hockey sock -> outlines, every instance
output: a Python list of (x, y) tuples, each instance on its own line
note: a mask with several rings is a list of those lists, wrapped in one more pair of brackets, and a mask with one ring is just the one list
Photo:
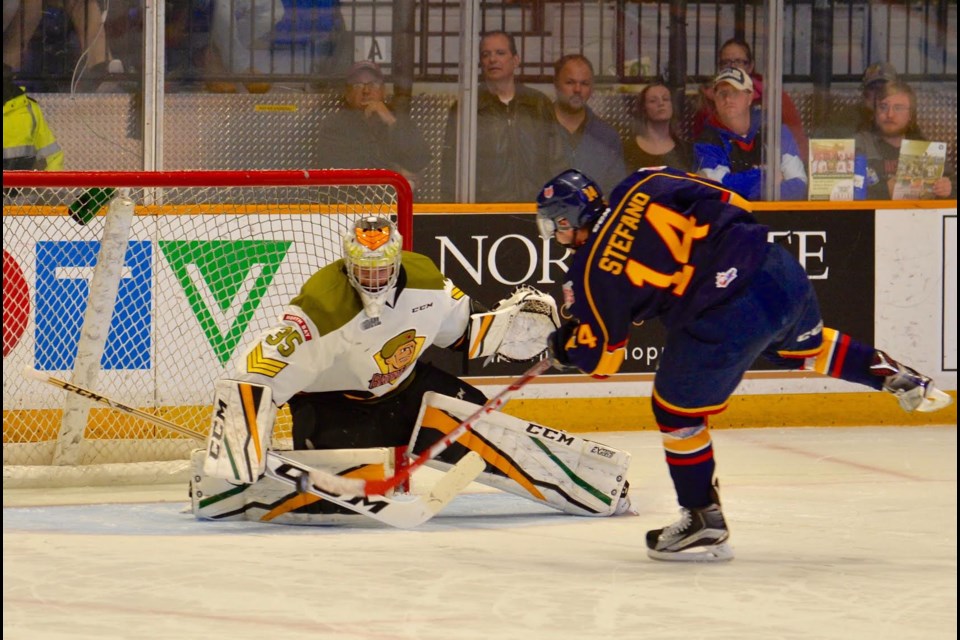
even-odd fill
[(837, 330), (823, 327), (823, 349), (817, 356), (807, 359), (803, 369), (816, 371), (822, 374), (867, 386), (878, 390), (882, 390), (884, 378), (871, 372), (871, 366), (876, 349), (871, 345), (864, 344)]
[(690, 509), (702, 508), (712, 503), (711, 490), (715, 467), (711, 437), (704, 416), (685, 416), (670, 412), (654, 402), (653, 409), (662, 438), (666, 460), (675, 488), (680, 506)]

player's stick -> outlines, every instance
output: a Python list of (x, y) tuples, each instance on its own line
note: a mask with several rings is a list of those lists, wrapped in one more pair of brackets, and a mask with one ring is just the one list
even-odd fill
[[(354, 494), (347, 496), (317, 486), (310, 481), (315, 474), (339, 477), (334, 474), (313, 468), (272, 451), (268, 451), (266, 472), (267, 476), (295, 486), (299, 491), (315, 495), (347, 509), (398, 528), (413, 528), (427, 521), (436, 514), (483, 471), (485, 464), (479, 454), (471, 451), (437, 481), (427, 494), (403, 499), (395, 499), (382, 495), (366, 495)], [(206, 440), (204, 435), (186, 427), (134, 407), (129, 406), (90, 390), (73, 384), (27, 366), (24, 372), (27, 377), (42, 381), (121, 412), (138, 417), (174, 432), (200, 440)]]
[(549, 369), (552, 365), (551, 358), (544, 358), (533, 365), (527, 371), (470, 415), (448, 434), (440, 439), (425, 450), (405, 468), (397, 470), (393, 476), (380, 480), (367, 480), (356, 478), (346, 478), (321, 470), (314, 470), (310, 475), (310, 479), (315, 486), (342, 496), (368, 496), (381, 495), (405, 482), (413, 472), (438, 455), (468, 431), (472, 430), (474, 424), (484, 415), (497, 410), (504, 405), (513, 393), (520, 389), (536, 377)]

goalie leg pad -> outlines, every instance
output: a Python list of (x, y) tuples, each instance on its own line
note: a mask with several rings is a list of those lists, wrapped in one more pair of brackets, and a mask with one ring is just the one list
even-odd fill
[[(299, 492), (289, 484), (265, 477), (252, 484), (242, 484), (208, 475), (204, 472), (205, 450), (196, 450), (191, 457), (190, 497), (192, 513), (199, 520), (243, 520), (277, 524), (326, 525), (366, 523), (369, 519), (365, 516), (328, 503), (319, 497)], [(311, 467), (350, 477), (369, 479), (382, 479), (393, 474), (393, 452), (388, 447), (365, 449), (284, 451), (285, 456)]]
[[(626, 484), (630, 460), (629, 453), (555, 429), (532, 423), (498, 412), (491, 412), (476, 422), (474, 428), (427, 465), (446, 470), (469, 450), (477, 451), (486, 462), (486, 470), (477, 478), (478, 482), (524, 497), (574, 515), (606, 516), (615, 515)], [(408, 452), (415, 456), (458, 426), (460, 422), (477, 410), (477, 405), (431, 392), (425, 394)]]
[(272, 400), (272, 391), (269, 387), (225, 379), (216, 382), (213, 413), (204, 466), (206, 475), (251, 485), (265, 471), (266, 455), (270, 445), (277, 409)]

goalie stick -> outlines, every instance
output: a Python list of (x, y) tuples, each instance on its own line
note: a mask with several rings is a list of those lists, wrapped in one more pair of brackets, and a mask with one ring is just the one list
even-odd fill
[[(485, 464), (477, 452), (470, 452), (436, 482), (426, 494), (404, 499), (391, 498), (381, 494), (355, 495), (340, 495), (339, 492), (326, 490), (312, 481), (313, 476), (339, 478), (335, 474), (315, 469), (273, 451), (268, 451), (266, 476), (294, 486), (302, 493), (309, 493), (349, 510), (394, 527), (406, 529), (416, 527), (430, 519), (446, 506), (454, 497), (483, 471)], [(24, 373), (27, 377), (42, 381), (121, 412), (138, 417), (177, 433), (203, 441), (204, 435), (166, 419), (124, 404), (95, 392), (26, 366)]]
[(480, 407), (463, 421), (447, 435), (437, 440), (404, 468), (396, 470), (393, 476), (380, 480), (371, 479), (347, 478), (314, 468), (310, 473), (310, 482), (318, 489), (331, 492), (341, 496), (371, 496), (382, 495), (406, 481), (412, 473), (446, 449), (463, 435), (472, 429), (477, 420), (486, 414), (496, 411), (505, 404), (512, 394), (549, 369), (552, 365), (551, 359), (546, 358), (535, 363), (521, 376)]

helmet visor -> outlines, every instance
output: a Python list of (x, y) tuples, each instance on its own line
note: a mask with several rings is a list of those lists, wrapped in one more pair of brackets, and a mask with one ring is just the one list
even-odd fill
[(541, 239), (548, 240), (552, 239), (557, 229), (557, 226), (554, 220), (549, 218), (538, 215), (536, 221)]
[(558, 231), (572, 231), (574, 228), (565, 217), (551, 218), (541, 214), (537, 216), (537, 224), (540, 236), (545, 240), (553, 239)]

